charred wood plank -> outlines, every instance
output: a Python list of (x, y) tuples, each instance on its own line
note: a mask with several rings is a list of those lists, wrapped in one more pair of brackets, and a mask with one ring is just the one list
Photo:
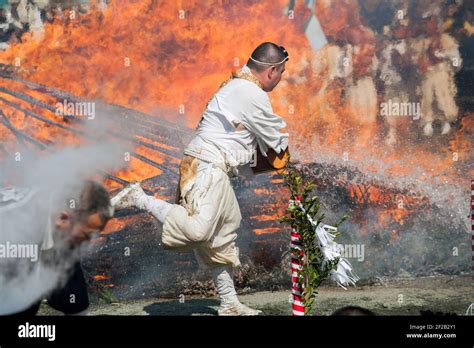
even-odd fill
[(8, 119), (0, 109), (0, 122), (16, 136), (23, 145), (23, 140), (25, 140), (35, 145), (41, 149), (44, 150), (47, 146), (41, 142), (33, 138), (28, 135), (21, 132), (14, 127)]
[[(23, 133), (14, 127), (0, 109), (0, 122), (8, 128), (16, 137), (20, 139), (24, 139), (36, 146), (42, 150), (46, 150), (51, 151), (47, 145)], [(129, 184), (129, 182), (125, 180), (108, 173), (100, 170), (100, 173), (105, 177), (116, 182), (121, 184), (125, 186)], [(2, 145), (2, 149), (6, 152), (3, 152), (8, 155), (3, 146)], [(145, 190), (149, 192), (151, 191)]]
[[(86, 102), (86, 100), (82, 98), (73, 95), (67, 92), (51, 87), (34, 82), (26, 80), (15, 75), (0, 71), (0, 78), (7, 79), (22, 83), (31, 89), (37, 91), (48, 94), (57, 98), (68, 100), (75, 102)], [(126, 107), (120, 106), (122, 108), (126, 110), (132, 111), (139, 114), (141, 118), (145, 119), (154, 123), (158, 124), (159, 126), (168, 128), (178, 132), (186, 132), (186, 129), (179, 127), (172, 123), (168, 121), (160, 119), (136, 110), (131, 109)]]
[[(10, 101), (0, 97), (0, 101), (24, 113), (25, 114), (43, 122), (57, 127), (68, 131), (75, 134), (94, 141), (101, 141), (98, 138), (91, 136), (84, 131), (69, 127), (45, 118)], [(129, 151), (130, 155), (154, 167), (164, 171), (175, 176), (178, 175), (176, 171), (172, 170), (167, 167), (145, 157), (133, 151)]]
[[(55, 108), (32, 97), (24, 93), (11, 90), (4, 87), (0, 87), (0, 93), (4, 93), (27, 102), (47, 110), (55, 114), (55, 115), (64, 117), (68, 120), (73, 119), (82, 124), (85, 122), (79, 119), (75, 115), (58, 112)], [(136, 139), (132, 137), (128, 137), (116, 132), (111, 130), (107, 130), (106, 133), (119, 138), (136, 143), (137, 144), (151, 149), (173, 157), (173, 158), (177, 159), (177, 152), (171, 151), (165, 148)], [(149, 138), (142, 130), (140, 135), (146, 138)], [(127, 133), (132, 133), (129, 129), (125, 128), (127, 129)]]

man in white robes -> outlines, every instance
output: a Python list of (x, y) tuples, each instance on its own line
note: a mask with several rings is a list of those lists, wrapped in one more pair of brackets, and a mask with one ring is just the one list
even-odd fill
[(138, 183), (128, 186), (112, 199), (112, 204), (117, 208), (124, 208), (132, 206), (147, 210), (163, 223), (162, 241), (166, 248), (177, 250), (193, 250), (200, 264), (209, 267), (212, 271), (214, 282), (221, 301), (218, 311), (218, 315), (257, 315), (261, 312), (241, 304), (237, 296), (233, 281), (233, 268), (240, 266), (239, 254), (235, 242), (242, 217), (236, 197), (229, 178), (238, 174), (238, 167), (246, 165), (255, 159), (256, 150), (266, 157), (269, 150), (278, 154), (288, 150), (288, 134), (279, 131), (286, 126), (285, 121), (274, 113), (267, 93), (273, 90), (280, 81), (288, 59), (288, 55), (285, 49), (267, 41), (258, 46), (253, 52), (246, 65), (229, 80), (225, 82), (209, 102), (196, 130), (195, 136), (184, 151), (184, 157), (180, 166), (180, 180), (176, 204), (172, 204), (145, 194)]

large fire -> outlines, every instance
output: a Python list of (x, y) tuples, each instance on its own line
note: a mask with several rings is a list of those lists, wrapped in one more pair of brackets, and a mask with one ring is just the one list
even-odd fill
[[(276, 112), (287, 120), (294, 154), (304, 163), (330, 157), (356, 164), (363, 171), (393, 176), (416, 175), (420, 181), (427, 181), (435, 174), (449, 184), (459, 181), (458, 163), (469, 160), (472, 138), (468, 131), (473, 118), (463, 117), (460, 131), (450, 137), (448, 146), (440, 146), (441, 141), (435, 143), (406, 136), (419, 130), (417, 125), (404, 121), (399, 127), (405, 140), (392, 147), (384, 144), (384, 125), (377, 121), (364, 118), (363, 110), (349, 107), (340, 97), (344, 87), (335, 82), (330, 89), (325, 83), (330, 77), (330, 44), (316, 52), (312, 51), (300, 25), (310, 17), (310, 11), (301, 3), (296, 7), (292, 19), (283, 12), (288, 0), (268, 1), (249, 0), (244, 4), (232, 1), (165, 1), (150, 1), (113, 1), (104, 12), (92, 8), (89, 13), (75, 16), (70, 11), (65, 14), (66, 21), (58, 19), (45, 26), (43, 35), (24, 34), (22, 40), (0, 55), (0, 62), (15, 67), (16, 73), (25, 79), (67, 91), (74, 95), (92, 100), (98, 99), (127, 107), (194, 128), (208, 100), (232, 71), (243, 65), (254, 47), (262, 41), (271, 41), (284, 45), (290, 55), (285, 79), (270, 96)], [(328, 1), (319, 1), (316, 10), (324, 31), (331, 40), (344, 39), (359, 47), (353, 58), (354, 76), (367, 74), (377, 44), (373, 33), (363, 27), (357, 3), (344, 1), (337, 6)], [(5, 108), (4, 112), (16, 128), (45, 142), (60, 138), (60, 145), (77, 143), (79, 139), (73, 134), (27, 117), (20, 112)], [(128, 168), (114, 175), (127, 180), (143, 180), (163, 172), (132, 158)], [(404, 215), (412, 212), (391, 207), (379, 219), (384, 222), (386, 215), (403, 225)], [(139, 145), (136, 150), (158, 163), (163, 163), (163, 156)], [(41, 93), (29, 92), (32, 97), (54, 106), (55, 99)], [(374, 188), (369, 191), (368, 200), (379, 202), (382, 195)], [(8, 142), (13, 140), (13, 134), (0, 126), (0, 136)], [(2, 79), (2, 86), (18, 90), (22, 84)], [(27, 108), (29, 104), (2, 94), (2, 98)], [(274, 212), (255, 219), (275, 220)], [(275, 232), (270, 228), (254, 230), (258, 234)], [(255, 189), (257, 195), (267, 194), (267, 189)], [(55, 121), (67, 125), (67, 121), (56, 115)], [(355, 188), (352, 192), (354, 200), (361, 200)], [(33, 107), (32, 111), (42, 115), (41, 108)], [(108, 181), (109, 186), (119, 187), (116, 183)], [(7, 105), (0, 99), (0, 106)], [(282, 210), (280, 201), (278, 212)]]

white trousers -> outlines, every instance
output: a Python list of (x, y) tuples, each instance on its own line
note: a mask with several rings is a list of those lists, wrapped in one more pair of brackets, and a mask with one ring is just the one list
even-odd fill
[[(421, 108), (422, 119), (424, 124), (432, 122), (434, 119), (438, 118), (445, 122), (452, 122), (456, 120), (459, 111), (455, 101), (455, 97), (457, 92), (453, 73), (450, 67), (445, 64), (439, 64), (427, 73), (421, 85), (421, 91), (422, 95)], [(437, 108), (441, 111), (441, 115), (435, 115), (434, 101), (437, 101)]]
[(196, 175), (188, 181), (181, 191), (182, 203), (174, 205), (167, 214), (163, 226), (162, 242), (166, 248), (177, 250), (189, 250), (194, 249), (196, 257), (201, 265), (212, 268), (222, 265), (240, 266), (238, 250), (235, 246), (236, 232), (240, 225), (241, 217), (240, 209), (229, 177), (223, 170), (210, 163), (198, 160), (198, 166)]

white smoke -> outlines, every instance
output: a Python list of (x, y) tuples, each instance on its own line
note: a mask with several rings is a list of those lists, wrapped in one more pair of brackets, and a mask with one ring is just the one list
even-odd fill
[[(63, 149), (46, 156), (37, 156), (25, 150), (17, 152), (21, 155), (19, 161), (12, 159), (0, 163), (0, 183), (14, 187), (27, 188), (33, 189), (35, 193), (32, 199), (19, 201), (13, 205), (0, 202), (0, 244), (21, 245), (19, 244), (42, 245), (50, 216), (65, 210), (69, 199), (75, 188), (79, 188), (85, 179), (98, 178), (105, 171), (112, 172), (123, 166), (123, 160), (124, 148), (113, 142), (103, 142), (96, 144), (91, 144)], [(27, 258), (0, 257), (0, 314), (14, 313), (22, 310), (41, 299), (66, 278), (66, 271), (73, 261), (65, 262), (53, 267), (47, 266), (41, 262), (41, 256), (36, 263)]]

